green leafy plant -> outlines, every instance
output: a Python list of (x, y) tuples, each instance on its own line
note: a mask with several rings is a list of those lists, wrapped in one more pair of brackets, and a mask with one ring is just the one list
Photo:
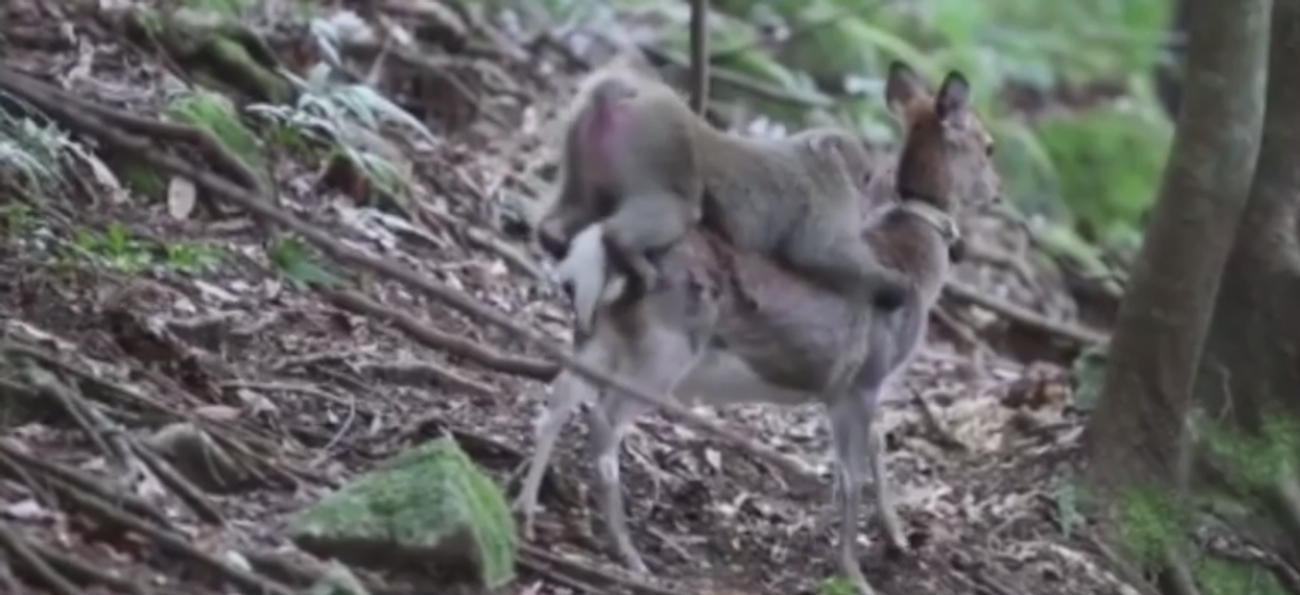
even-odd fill
[[(325, 145), (343, 157), (380, 190), (392, 194), (399, 194), (409, 187), (410, 182), (397, 165), (380, 153), (364, 133), (377, 133), (382, 123), (393, 122), (413, 131), (433, 143), (437, 139), (421, 122), (367, 86), (358, 84), (341, 84), (332, 80), (330, 66), (322, 63), (313, 68), (306, 79), (283, 72), (298, 87), (299, 95), (295, 105), (256, 104), (248, 107), (249, 111), (269, 121), (278, 138), (291, 138), (297, 145), (307, 139)], [(318, 42), (325, 47), (333, 47), (330, 35), (318, 34)]]
[(124, 225), (114, 222), (103, 232), (81, 229), (77, 230), (68, 246), (70, 251), (65, 257), (86, 261), (130, 274), (136, 274), (152, 270), (166, 270), (194, 274), (215, 270), (221, 264), (222, 252), (219, 248), (210, 245), (179, 242), (160, 245), (134, 237)]
[(269, 251), (268, 255), (273, 264), (293, 283), (300, 286), (315, 285), (335, 286), (343, 283), (340, 278), (313, 261), (310, 256), (307, 245), (295, 236), (285, 236), (276, 240)]

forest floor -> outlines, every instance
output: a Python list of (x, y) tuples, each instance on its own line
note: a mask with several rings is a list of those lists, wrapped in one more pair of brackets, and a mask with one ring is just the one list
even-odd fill
[[(0, 443), (0, 547), (30, 585), (60, 577), (95, 593), (250, 593), (269, 584), (305, 585), (313, 564), (283, 536), (287, 515), (416, 443), (451, 432), (474, 460), (504, 485), (529, 451), (545, 378), (554, 371), (536, 346), (457, 311), (430, 294), (357, 261), (338, 266), (365, 290), (310, 291), (287, 281), (270, 263), (264, 229), (246, 214), (178, 213), (176, 182), (165, 200), (126, 194), (102, 168), (88, 171), (68, 192), (43, 196), (36, 209), (44, 236), (19, 233), (6, 200), (6, 237), (0, 249), (0, 322), (4, 327), (3, 398), (11, 420), (20, 394), (40, 394), (42, 414), (5, 425)], [(906, 554), (885, 553), (877, 523), (861, 519), (862, 567), (882, 594), (1136, 593), (1105, 569), (1075, 510), (1068, 468), (1083, 431), (1068, 361), (1100, 333), (1042, 321), (1073, 316), (1062, 282), (1028, 253), (1022, 231), (995, 216), (962, 222), (976, 257), (959, 266), (925, 348), (881, 414), (889, 439), (888, 464), (913, 549)], [(281, 157), (273, 161), (279, 210), (326, 232), (325, 251), (355, 246), (444, 285), (562, 344), (569, 344), (566, 300), (535, 275), (539, 253), (525, 241), (502, 231), (511, 194), (529, 194), (517, 180), (543, 159), (539, 124), (552, 114), (576, 71), (571, 67), (542, 71), (537, 63), (564, 63), (552, 43), (517, 47), (497, 36), (425, 26), (424, 50), (448, 70), (431, 74), (397, 58), (376, 87), (434, 129), (435, 140), (404, 147), (416, 197), (388, 216), (324, 181), (321, 164)], [(827, 494), (791, 495), (761, 466), (721, 441), (646, 415), (622, 454), (629, 516), (655, 578), (626, 576), (593, 530), (581, 422), (567, 428), (543, 496), (537, 537), (521, 557), (519, 578), (508, 593), (816, 594), (834, 573), (832, 528), (817, 528)], [(19, 0), (0, 7), (0, 51), (5, 64), (88, 100), (153, 119), (175, 86), (169, 68), (196, 68), (191, 60), (163, 59), (150, 44), (128, 44), (119, 22), (79, 9)], [(217, 493), (168, 479), (126, 482), (117, 474), (156, 464), (157, 431), (180, 423), (197, 424), (240, 461), (247, 480)], [(741, 434), (827, 470), (829, 444), (818, 406), (788, 408), (749, 406), (708, 412)], [(359, 572), (376, 593), (459, 593), (420, 576)], [(120, 229), (112, 242), (79, 242), (94, 260), (50, 256), (51, 238)], [(283, 63), (302, 74), (309, 33), (284, 27), (272, 45)], [(199, 272), (168, 264), (186, 246), (220, 245), (221, 265)], [(90, 128), (74, 131), (107, 163), (124, 154)], [(496, 39), (473, 56), (445, 52), (465, 39)], [(24, 593), (12, 575), (0, 572), (0, 591)]]

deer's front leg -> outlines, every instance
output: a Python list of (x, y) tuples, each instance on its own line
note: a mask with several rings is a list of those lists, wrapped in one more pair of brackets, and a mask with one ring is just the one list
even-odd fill
[[(842, 393), (831, 398), (828, 405), (832, 437), (836, 460), (837, 486), (832, 502), (839, 514), (840, 527), (838, 535), (837, 562), (844, 576), (854, 584), (860, 595), (874, 595), (874, 591), (859, 567), (856, 551), (857, 522), (866, 475), (873, 466), (871, 438), (877, 389), (872, 389), (862, 394)], [(883, 474), (876, 479), (878, 484)]]
[(898, 516), (892, 493), (889, 487), (884, 459), (885, 443), (884, 436), (877, 424), (872, 424), (868, 435), (867, 456), (874, 482), (874, 496), (877, 513), (890, 543), (897, 551), (906, 551), (908, 547), (901, 521)]

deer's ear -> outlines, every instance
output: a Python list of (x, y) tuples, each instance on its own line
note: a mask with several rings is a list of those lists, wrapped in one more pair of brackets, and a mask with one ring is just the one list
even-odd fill
[(926, 84), (912, 68), (902, 61), (896, 60), (890, 63), (885, 90), (885, 95), (887, 106), (896, 117), (903, 119), (906, 114), (906, 108), (913, 102), (927, 95), (928, 91)]
[(962, 73), (954, 70), (949, 72), (941, 85), (935, 100), (935, 112), (941, 119), (946, 121), (966, 113), (970, 109), (971, 95), (968, 81)]

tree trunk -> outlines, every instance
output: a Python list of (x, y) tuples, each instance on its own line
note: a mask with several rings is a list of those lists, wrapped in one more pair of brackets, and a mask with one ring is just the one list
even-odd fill
[[(1197, 380), (1196, 397), (1214, 427), (1241, 431), (1257, 436), (1264, 431), (1265, 419), (1276, 422), (1282, 416), (1300, 426), (1300, 232), (1297, 228), (1300, 209), (1300, 83), (1294, 72), (1300, 51), (1300, 0), (1278, 0), (1274, 10), (1267, 110), (1254, 180), (1225, 269)], [(1300, 557), (1300, 519), (1286, 510), (1290, 505), (1280, 492), (1291, 487), (1274, 486), (1233, 486), (1265, 491), (1264, 499), (1288, 535), (1290, 558)], [(1277, 467), (1278, 480), (1300, 462), (1295, 451)]]
[(1085, 434), (1088, 479), (1103, 500), (1137, 481), (1171, 479), (1196, 371), (1222, 272), (1248, 192), (1256, 159), (1263, 110), (1271, 0), (1182, 0), (1187, 3), (1188, 47), (1180, 113), (1159, 199), (1153, 209), (1112, 342), (1102, 396)]

